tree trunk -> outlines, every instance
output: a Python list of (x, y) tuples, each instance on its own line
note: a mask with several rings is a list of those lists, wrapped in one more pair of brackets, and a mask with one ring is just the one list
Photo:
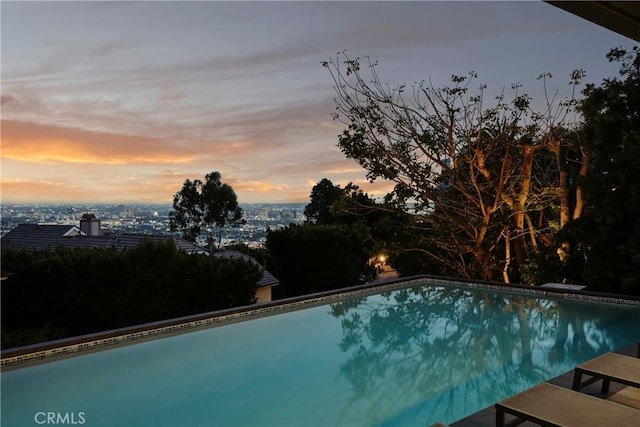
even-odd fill
[[(550, 150), (555, 155), (559, 179), (559, 185), (558, 196), (560, 208), (560, 228), (562, 228), (570, 221), (569, 184), (569, 174), (567, 162), (564, 158), (565, 156), (565, 151), (561, 139), (557, 139), (550, 142)], [(569, 242), (561, 242), (557, 250), (557, 254), (562, 262), (566, 262), (568, 260), (570, 248)]]
[(503, 271), (503, 277), (504, 283), (510, 283), (508, 271), (510, 265), (511, 259), (511, 253), (510, 230), (506, 226), (504, 230), (505, 242), (505, 263)]
[[(575, 198), (576, 196), (576, 202), (572, 217), (573, 220), (579, 219), (581, 217), (584, 210), (585, 204), (584, 196), (582, 192), (582, 186), (578, 185), (576, 188)], [(588, 173), (591, 161), (591, 154), (589, 150), (585, 150), (581, 166), (579, 173), (580, 178), (586, 177)]]

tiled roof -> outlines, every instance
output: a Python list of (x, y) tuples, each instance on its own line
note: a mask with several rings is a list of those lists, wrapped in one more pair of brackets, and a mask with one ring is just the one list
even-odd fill
[[(113, 248), (120, 250), (137, 247), (145, 238), (154, 242), (163, 242), (172, 241), (177, 249), (190, 253), (205, 254), (209, 252), (204, 248), (179, 237), (167, 236), (155, 236), (136, 234), (125, 234), (114, 236), (88, 236), (75, 225), (54, 225), (20, 224), (0, 238), (0, 248), (9, 249), (44, 250), (49, 249), (54, 250), (59, 247), (74, 248)], [(212, 254), (217, 257), (240, 258), (251, 261), (257, 265), (260, 264), (253, 258), (238, 251), (223, 251)], [(258, 283), (258, 287), (274, 286), (280, 282), (269, 272), (263, 268), (263, 277)]]
[(52, 225), (20, 224), (1, 238), (0, 243), (3, 249), (16, 248), (31, 250), (55, 249), (61, 246), (69, 248), (115, 248), (119, 250), (136, 247), (144, 238), (156, 242), (172, 241), (177, 249), (188, 252), (207, 253), (206, 249), (192, 244), (192, 243), (180, 238), (171, 236), (152, 236), (137, 234), (126, 234), (115, 236), (104, 235), (96, 236), (89, 236), (82, 232), (76, 225)]
[(51, 225), (29, 224), (20, 224), (3, 236), (0, 240), (0, 245), (2, 249), (17, 248), (32, 250), (40, 250), (49, 249), (53, 250), (62, 245), (59, 240), (66, 236), (84, 234), (76, 225)]
[(235, 259), (242, 259), (250, 261), (259, 266), (263, 269), (263, 275), (262, 279), (258, 283), (258, 287), (275, 286), (279, 284), (279, 280), (272, 275), (272, 274), (259, 264), (257, 260), (250, 256), (237, 251), (225, 250), (226, 251), (214, 252), (213, 255), (215, 257), (223, 257)]

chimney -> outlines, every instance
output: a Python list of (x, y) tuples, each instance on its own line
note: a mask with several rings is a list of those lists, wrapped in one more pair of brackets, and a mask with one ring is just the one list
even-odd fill
[(100, 220), (96, 218), (94, 214), (88, 213), (84, 213), (80, 221), (80, 230), (89, 236), (99, 236), (101, 233)]

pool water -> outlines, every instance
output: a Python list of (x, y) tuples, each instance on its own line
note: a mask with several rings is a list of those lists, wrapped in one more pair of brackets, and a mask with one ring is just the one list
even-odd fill
[(1, 421), (3, 426), (40, 426), (49, 412), (68, 425), (106, 426), (428, 426), (435, 422), (452, 423), (518, 392), (572, 369), (575, 365), (603, 353), (624, 347), (640, 340), (640, 308), (562, 300), (549, 300), (520, 295), (423, 284), (370, 296), (340, 300), (330, 304), (182, 334), (3, 372), (1, 378)]

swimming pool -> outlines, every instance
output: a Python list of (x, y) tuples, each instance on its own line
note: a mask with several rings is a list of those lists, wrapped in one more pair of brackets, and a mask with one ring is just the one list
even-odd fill
[(542, 299), (530, 296), (478, 289), (420, 284), (376, 294), (337, 300), (327, 304), (96, 352), (2, 372), (2, 425), (15, 426), (47, 424), (48, 415), (55, 421), (92, 426), (426, 426), (436, 421), (451, 423), (544, 380), (552, 378), (601, 353), (629, 345), (640, 339), (640, 308), (560, 299)]

